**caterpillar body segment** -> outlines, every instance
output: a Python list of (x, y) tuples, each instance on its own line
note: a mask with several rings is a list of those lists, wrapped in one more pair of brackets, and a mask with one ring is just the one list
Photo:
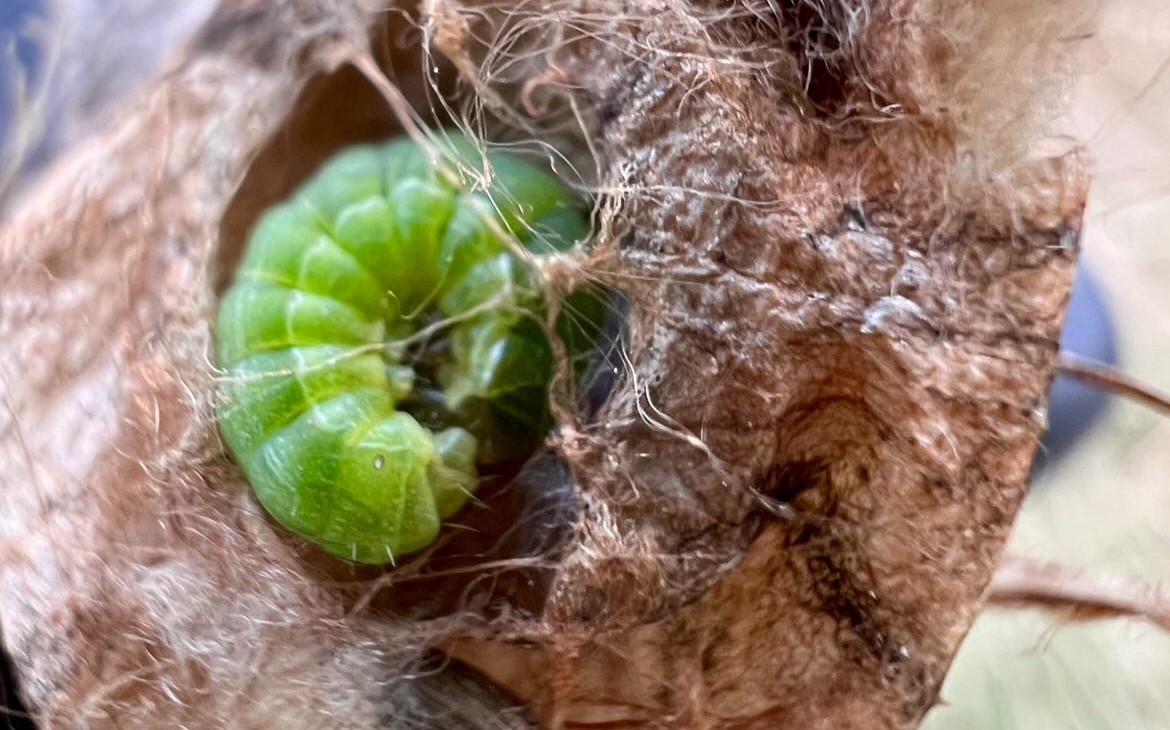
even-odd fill
[[(289, 200), (268, 211), (257, 225), (219, 310), (216, 357), (223, 374), (220, 430), (263, 505), (276, 520), (340, 558), (379, 565), (431, 544), (443, 520), (459, 510), (476, 487), (479, 465), (524, 458), (549, 429), (548, 384), (555, 364), (543, 323), (543, 302), (532, 264), (515, 249), (517, 241), (535, 254), (568, 247), (588, 234), (588, 225), (560, 181), (508, 155), (489, 155), (490, 189), (475, 190), (453, 165), (433, 164), (429, 154), (410, 141), (354, 147), (333, 158)], [(572, 347), (585, 343), (597, 329), (577, 316), (557, 322)], [(481, 171), (485, 162), (468, 140), (454, 139), (456, 162)], [(598, 322), (596, 294), (572, 298)]]

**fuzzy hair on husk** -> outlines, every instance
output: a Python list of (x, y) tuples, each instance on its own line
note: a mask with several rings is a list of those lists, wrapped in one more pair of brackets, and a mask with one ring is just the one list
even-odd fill
[[(578, 0), (390, 6), (371, 0), (226, 0), (169, 68), (102, 133), (70, 151), (18, 204), (0, 237), (0, 632), (28, 706), (42, 727), (559, 728), (914, 728), (931, 707), (953, 656), (976, 615), (1028, 482), (1074, 268), (1087, 179), (1074, 145), (1053, 143), (1077, 39), (1090, 27), (1092, 8), (1077, 0), (800, 0), (720, 2)], [(322, 555), (266, 518), (217, 433), (212, 323), (218, 300), (254, 221), (341, 146), (405, 132), (436, 146), (451, 125), (545, 161), (596, 201), (592, 240), (544, 269), (551, 295), (589, 279), (620, 293), (623, 334), (600, 354), (597, 397), (584, 409), (563, 376), (555, 385), (559, 428), (520, 473), (491, 487), (434, 549), (388, 570), (358, 569)]]

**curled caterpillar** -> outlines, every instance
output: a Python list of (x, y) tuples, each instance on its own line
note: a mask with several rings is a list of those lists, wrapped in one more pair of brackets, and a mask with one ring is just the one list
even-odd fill
[[(267, 211), (255, 229), (219, 311), (217, 360), (224, 373), (220, 429), (262, 504), (276, 520), (335, 555), (360, 563), (384, 564), (434, 541), (441, 521), (459, 510), (477, 486), (478, 465), (518, 460), (529, 454), (549, 428), (548, 387), (554, 364), (534, 268), (517, 254), (516, 241), (533, 251), (565, 248), (588, 235), (588, 224), (560, 181), (510, 155), (490, 153), (491, 189), (472, 190), (458, 178), (458, 165), (482, 170), (484, 160), (467, 139), (453, 139), (455, 165), (434, 165), (424, 150), (409, 140), (350, 148), (326, 163), (291, 199)], [(595, 331), (587, 314), (559, 330), (572, 351), (585, 345)], [(576, 300), (578, 312), (601, 300), (595, 296)]]

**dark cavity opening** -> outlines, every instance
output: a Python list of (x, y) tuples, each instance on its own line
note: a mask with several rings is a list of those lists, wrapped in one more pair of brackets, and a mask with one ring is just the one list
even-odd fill
[[(281, 529), (322, 585), (333, 586), (341, 601), (378, 614), (423, 619), (469, 611), (485, 615), (536, 616), (543, 609), (546, 579), (577, 518), (576, 487), (567, 467), (553, 449), (541, 448), (526, 462), (483, 473), (475, 498), (446, 523), (439, 541), (426, 552), (402, 557), (397, 567), (354, 566), (332, 557)], [(404, 132), (389, 103), (362, 72), (349, 65), (310, 80), (251, 164), (219, 224), (220, 244), (214, 288), (221, 294), (230, 284), (251, 232), (266, 209), (286, 199), (328, 159), (347, 146), (385, 141)], [(374, 57), (389, 80), (399, 88), (421, 124), (433, 128), (456, 126), (470, 106), (468, 91), (451, 64), (438, 53), (426, 56), (413, 9), (388, 12), (371, 37)], [(619, 294), (610, 294), (609, 320), (581, 380), (579, 411), (584, 422), (595, 417), (614, 388), (621, 369), (617, 349), (624, 327), (624, 303)], [(474, 117), (473, 128), (492, 142), (508, 144), (508, 150), (548, 170), (549, 153), (527, 134), (485, 113)], [(591, 183), (592, 158), (579, 133), (563, 124), (540, 139), (565, 157), (555, 171), (577, 170), (583, 179), (563, 179), (571, 186)], [(435, 379), (427, 361), (434, 353), (422, 349), (409, 354), (425, 381)], [(519, 99), (523, 75), (499, 90), (505, 98)], [(426, 420), (427, 403), (415, 403), (414, 413)], [(556, 99), (550, 100), (550, 118), (557, 118)], [(385, 587), (370, 591), (374, 581)], [(443, 420), (437, 411), (431, 420)]]

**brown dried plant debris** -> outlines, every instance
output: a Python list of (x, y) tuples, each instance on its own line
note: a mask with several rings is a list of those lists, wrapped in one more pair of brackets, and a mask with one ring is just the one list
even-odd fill
[(1170, 631), (1170, 595), (1164, 586), (1146, 583), (1122, 576), (1094, 573), (1081, 568), (1008, 556), (1000, 565), (989, 587), (989, 603), (1000, 605), (1042, 608), (1069, 621), (1084, 621), (1120, 617), (1139, 618)]
[[(746, 2), (565, 0), (528, 4), (427, 3), (420, 32), (401, 7), (385, 14), (376, 2), (227, 0), (177, 64), (100, 138), (72, 152), (22, 204), (0, 238), (0, 628), (37, 718), (64, 727), (513, 727), (530, 723), (479, 676), (432, 659), (438, 645), (514, 695), (542, 727), (913, 728), (924, 714), (980, 605), (1029, 477), (1076, 255), (1086, 179), (1077, 155), (1034, 153), (1061, 112), (1060, 82), (1086, 15), (1078, 2), (939, 0)], [(525, 488), (567, 497), (546, 521), (558, 539), (538, 541), (541, 580), (522, 590), (502, 579), (394, 582), (324, 562), (266, 520), (216, 436), (209, 330), (217, 296), (253, 220), (339, 145), (387, 136), (407, 122), (407, 129), (454, 122), (510, 140), (540, 135), (599, 197), (596, 240), (560, 276), (602, 279), (629, 299), (621, 378), (594, 420), (567, 419)], [(506, 531), (502, 512), (486, 512), (482, 526)], [(438, 53), (425, 58), (418, 39), (432, 39)]]

